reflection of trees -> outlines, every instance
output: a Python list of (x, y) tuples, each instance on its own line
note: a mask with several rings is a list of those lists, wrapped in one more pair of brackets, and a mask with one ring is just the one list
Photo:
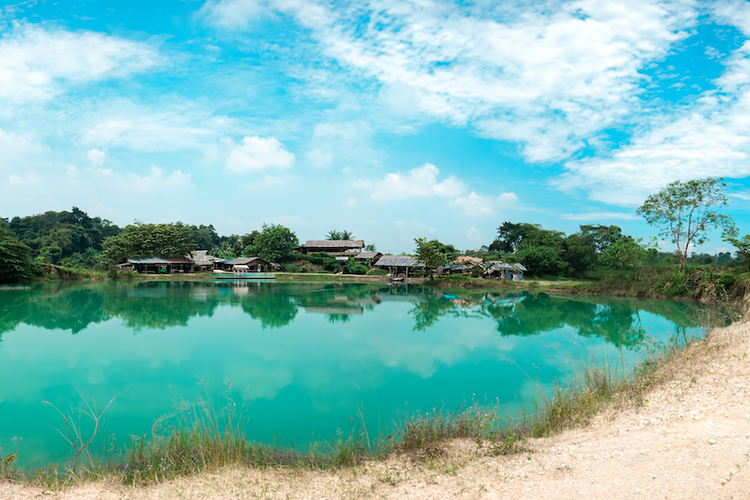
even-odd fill
[(203, 286), (188, 282), (151, 282), (147, 283), (138, 283), (128, 287), (119, 286), (114, 292), (104, 295), (103, 309), (108, 316), (121, 318), (125, 326), (139, 332), (144, 329), (163, 329), (174, 326), (186, 326), (189, 320), (195, 316), (211, 316), (222, 299), (217, 293), (206, 296), (200, 296), (201, 300), (196, 300), (192, 297), (196, 287)]
[(260, 320), (262, 327), (279, 328), (292, 322), (298, 313), (298, 308), (288, 293), (285, 293), (285, 289), (274, 284), (267, 284), (256, 294), (245, 296), (241, 298), (240, 304), (244, 312), (248, 314), (254, 319)]
[(98, 323), (113, 317), (121, 318), (126, 326), (136, 331), (186, 325), (194, 316), (210, 316), (222, 304), (238, 307), (266, 328), (280, 328), (292, 322), (302, 307), (309, 313), (324, 313), (330, 323), (344, 323), (388, 301), (410, 303), (415, 330), (422, 331), (434, 325), (443, 317), (466, 318), (493, 318), (501, 335), (534, 335), (566, 326), (574, 327), (583, 337), (598, 337), (618, 346), (633, 347), (644, 339), (645, 333), (640, 324), (639, 311), (647, 311), (672, 321), (679, 332), (700, 324), (700, 304), (652, 299), (598, 297), (558, 297), (543, 293), (521, 295), (465, 294), (454, 296), (377, 284), (319, 284), (156, 282), (113, 282), (109, 283), (59, 283), (0, 290), (0, 337), (23, 323), (48, 329), (62, 329), (77, 333), (92, 323)]

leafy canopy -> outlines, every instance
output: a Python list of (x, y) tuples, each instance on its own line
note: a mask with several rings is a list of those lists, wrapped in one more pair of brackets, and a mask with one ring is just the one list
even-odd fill
[(121, 262), (128, 257), (188, 257), (195, 248), (195, 244), (191, 238), (191, 228), (181, 223), (161, 224), (145, 224), (141, 222), (135, 222), (134, 224), (126, 226), (119, 235), (107, 237), (103, 244), (104, 249), (99, 259), (103, 266), (108, 267)]
[(430, 269), (431, 275), (433, 270), (439, 266), (443, 266), (453, 261), (459, 256), (460, 252), (452, 245), (448, 244), (444, 244), (435, 239), (429, 241), (425, 238), (415, 238), (416, 248), (416, 257), (418, 261), (424, 264), (426, 268)]
[(677, 245), (677, 255), (680, 267), (684, 266), (690, 245), (698, 245), (708, 241), (707, 232), (722, 227), (726, 232), (734, 226), (731, 216), (718, 213), (716, 209), (727, 205), (727, 199), (722, 190), (727, 187), (722, 178), (708, 178), (684, 182), (676, 181), (663, 188), (660, 192), (649, 196), (643, 204), (638, 208), (636, 213), (644, 217), (648, 223), (659, 228), (659, 234), (669, 239)]
[(326, 239), (329, 240), (351, 240), (355, 237), (350, 231), (344, 230), (340, 231), (333, 229), (327, 234)]
[(32, 275), (32, 262), (30, 256), (31, 251), (29, 247), (21, 243), (13, 232), (0, 226), (0, 282), (5, 283), (11, 283), (30, 279)]

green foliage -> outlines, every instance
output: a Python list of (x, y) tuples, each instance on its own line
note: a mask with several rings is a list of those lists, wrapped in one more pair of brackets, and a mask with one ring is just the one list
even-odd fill
[(59, 262), (62, 267), (91, 269), (98, 265), (98, 258), (101, 252), (89, 247), (88, 249), (81, 253), (77, 252), (68, 257), (64, 258)]
[(366, 251), (373, 252), (377, 251), (376, 249), (376, 245), (374, 244), (366, 244), (363, 250)]
[(355, 237), (350, 231), (344, 230), (340, 231), (333, 229), (327, 234), (326, 239), (329, 240), (351, 240)]
[(637, 239), (627, 236), (620, 239), (608, 247), (602, 255), (600, 259), (604, 266), (625, 268), (639, 270), (647, 260), (651, 260), (656, 252), (655, 243), (650, 246), (644, 245), (641, 239)]
[[(569, 273), (579, 276), (583, 274), (584, 272), (594, 268), (598, 260), (598, 256), (595, 247), (592, 236), (586, 235), (579, 233), (569, 235), (565, 240), (563, 252), (561, 257), (566, 263), (569, 268)], [(608, 248), (600, 243), (596, 245)]]
[(740, 238), (738, 230), (735, 226), (730, 228), (726, 229), (723, 235), (723, 240), (732, 244), (737, 250), (737, 260), (739, 264), (750, 268), (750, 235), (746, 235)]
[(30, 255), (30, 248), (20, 242), (14, 233), (8, 229), (0, 228), (0, 283), (11, 283), (30, 279), (32, 276), (33, 265)]
[(350, 258), (348, 262), (343, 266), (344, 273), (349, 274), (355, 274), (362, 275), (366, 274), (369, 270), (369, 266), (362, 264), (356, 263), (354, 259)]
[(108, 237), (103, 244), (104, 249), (99, 258), (100, 264), (106, 268), (119, 263), (129, 257), (188, 257), (195, 248), (195, 244), (190, 238), (190, 228), (182, 223), (166, 224), (145, 224), (141, 222), (137, 222), (125, 227), (119, 235)]
[(120, 233), (120, 228), (109, 221), (98, 217), (92, 218), (76, 207), (69, 211), (56, 212), (50, 211), (43, 214), (24, 217), (15, 217), (8, 223), (8, 227), (15, 233), (22, 242), (31, 248), (31, 254), (33, 258), (40, 257), (42, 262), (52, 264), (61, 264), (62, 260), (72, 256), (77, 253), (84, 254), (90, 248), (100, 252), (104, 238)]
[(638, 208), (636, 213), (644, 217), (648, 223), (659, 228), (659, 233), (677, 245), (677, 256), (680, 267), (685, 265), (690, 244), (697, 245), (707, 242), (707, 231), (720, 228), (730, 233), (734, 226), (731, 216), (718, 213), (716, 209), (727, 205), (727, 199), (722, 191), (726, 185), (722, 179), (709, 178), (684, 182), (676, 181), (663, 188), (659, 193), (649, 196), (643, 204)]
[(601, 255), (608, 247), (616, 242), (623, 236), (621, 228), (614, 225), (610, 226), (600, 225), (581, 225), (579, 235), (586, 240), (589, 245), (597, 254)]
[(417, 246), (416, 251), (416, 256), (418, 261), (424, 264), (426, 268), (430, 270), (431, 276), (435, 268), (446, 265), (454, 260), (458, 257), (459, 253), (452, 245), (443, 244), (437, 240), (433, 240), (429, 241), (425, 238), (415, 238), (415, 242)]
[(263, 224), (262, 229), (258, 235), (254, 237), (253, 244), (257, 250), (257, 256), (271, 262), (277, 262), (289, 259), (293, 255), (293, 250), (299, 246), (299, 241), (295, 233), (285, 226), (278, 224)]

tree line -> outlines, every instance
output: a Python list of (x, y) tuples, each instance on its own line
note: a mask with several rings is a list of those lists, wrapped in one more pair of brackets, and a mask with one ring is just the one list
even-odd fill
[[(677, 250), (672, 254), (658, 251), (657, 238), (648, 241), (623, 234), (621, 227), (593, 224), (581, 225), (579, 231), (569, 235), (528, 222), (505, 222), (497, 228), (497, 237), (486, 247), (465, 253), (487, 259), (522, 263), (532, 276), (553, 275), (577, 277), (601, 265), (638, 271), (643, 265), (669, 264), (676, 260), (680, 267), (689, 264), (750, 265), (750, 235), (742, 236), (731, 217), (718, 211), (727, 204), (723, 179), (708, 178), (685, 182), (675, 181), (647, 199), (636, 211), (658, 230), (659, 236), (676, 244)], [(92, 217), (74, 206), (71, 211), (53, 212), (24, 217), (0, 218), (0, 281), (18, 281), (30, 278), (42, 263), (70, 267), (107, 269), (129, 257), (163, 256), (168, 257), (186, 257), (197, 249), (207, 249), (215, 257), (228, 258), (257, 256), (272, 262), (291, 261), (293, 250), (300, 245), (296, 233), (283, 225), (263, 224), (261, 228), (244, 235), (220, 236), (212, 225), (158, 224), (135, 223), (121, 228), (106, 219)], [(415, 256), (430, 270), (452, 262), (462, 253), (452, 245), (416, 237)], [(691, 247), (707, 242), (709, 231), (722, 229), (722, 239), (737, 248), (737, 259), (727, 252), (714, 256), (704, 254), (687, 256)], [(354, 239), (350, 231), (333, 229), (326, 237), (331, 240)], [(350, 272), (362, 272), (354, 263), (350, 263)], [(338, 265), (332, 260), (322, 263), (329, 267)], [(375, 250), (375, 245), (368, 245), (367, 250)]]

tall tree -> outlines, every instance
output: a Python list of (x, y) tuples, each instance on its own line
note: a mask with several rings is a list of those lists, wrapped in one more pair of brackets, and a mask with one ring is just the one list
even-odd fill
[(125, 227), (119, 235), (109, 237), (103, 242), (104, 249), (100, 257), (101, 263), (105, 268), (118, 263), (129, 257), (188, 257), (195, 248), (195, 244), (191, 239), (191, 231), (189, 227), (181, 223), (163, 224), (145, 224), (141, 222), (137, 222)]
[(727, 199), (722, 190), (727, 187), (722, 178), (708, 178), (684, 182), (676, 181), (663, 188), (659, 193), (650, 195), (636, 213), (644, 217), (648, 223), (659, 228), (659, 234), (669, 239), (677, 245), (677, 255), (680, 267), (684, 267), (690, 245), (700, 245), (708, 240), (707, 231), (722, 228), (726, 231), (733, 227), (732, 217), (717, 212), (717, 208), (727, 206)]
[(253, 240), (253, 244), (257, 247), (257, 255), (266, 260), (273, 262), (283, 261), (291, 256), (294, 249), (299, 246), (299, 241), (295, 233), (285, 226), (279, 224), (263, 225), (260, 234)]
[(30, 279), (32, 274), (32, 264), (30, 256), (30, 248), (20, 242), (16, 236), (12, 231), (0, 227), (0, 283), (5, 283), (16, 282)]
[(429, 241), (425, 238), (415, 238), (416, 248), (416, 256), (418, 261), (425, 265), (425, 266), (430, 272), (430, 278), (432, 278), (434, 270), (438, 267), (446, 265), (449, 262), (448, 257), (445, 252), (441, 251), (440, 247), (441, 243), (437, 240), (433, 240)]

